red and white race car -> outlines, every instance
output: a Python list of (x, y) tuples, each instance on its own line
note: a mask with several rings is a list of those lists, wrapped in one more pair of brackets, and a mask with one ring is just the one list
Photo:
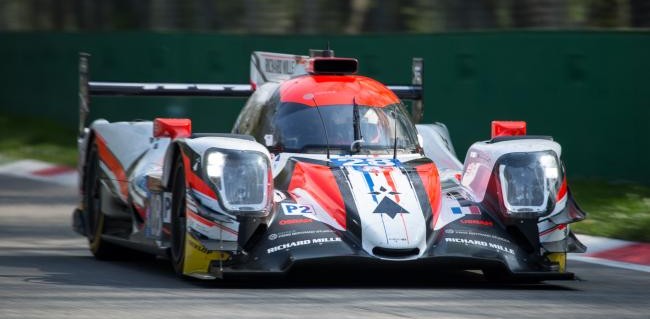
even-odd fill
[[(395, 267), (399, 269), (449, 267), (456, 269), (478, 269), (495, 278), (570, 279), (574, 276), (565, 269), (566, 253), (585, 251), (567, 225), (585, 218), (567, 186), (560, 145), (547, 136), (527, 136), (525, 122), (492, 122), (492, 139), (472, 144), (463, 164), (457, 159), (447, 129), (442, 123), (414, 125), (422, 114), (422, 60), (413, 59), (414, 84), (403, 86), (386, 86), (370, 78), (357, 75), (357, 59), (334, 57), (332, 50), (312, 51), (310, 57), (254, 51), (251, 60), (251, 85), (93, 82), (88, 80), (88, 56), (82, 54), (80, 61), (80, 116), (79, 163), (81, 199), (73, 218), (75, 230), (88, 238), (91, 252), (100, 259), (120, 258), (129, 248), (169, 257), (177, 273), (204, 279), (219, 278), (233, 274), (284, 273), (302, 266), (351, 268)], [(90, 97), (110, 95), (249, 97), (230, 133), (193, 133), (190, 119), (157, 118), (152, 121), (112, 122), (99, 119), (87, 125)], [(410, 115), (401, 99), (415, 101)]]

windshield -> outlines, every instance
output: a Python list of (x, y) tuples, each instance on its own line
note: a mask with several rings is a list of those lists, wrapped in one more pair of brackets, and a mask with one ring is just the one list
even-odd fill
[[(352, 153), (369, 154), (392, 154), (394, 145), (395, 127), (397, 128), (397, 147), (399, 153), (411, 153), (418, 152), (417, 134), (413, 125), (408, 118), (402, 104), (390, 105), (382, 108), (376, 107), (358, 106), (358, 128), (360, 129), (361, 141), (351, 147), (355, 139), (354, 109), (353, 105), (345, 105), (323, 106), (318, 108), (295, 103), (285, 103), (279, 107), (273, 120), (275, 128), (273, 134), (264, 136), (264, 141), (270, 146), (280, 151), (306, 153), (324, 153), (328, 144), (332, 153), (337, 154), (348, 154)], [(397, 118), (397, 126), (394, 125)]]

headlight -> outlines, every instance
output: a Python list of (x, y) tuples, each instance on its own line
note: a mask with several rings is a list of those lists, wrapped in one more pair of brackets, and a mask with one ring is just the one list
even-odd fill
[(556, 156), (551, 152), (537, 152), (533, 153), (513, 153), (504, 155), (499, 161), (498, 169), (503, 201), (508, 214), (519, 217), (539, 217), (550, 213), (553, 207), (555, 195), (558, 190), (561, 172)]
[(268, 213), (272, 184), (270, 180), (270, 166), (267, 158), (264, 154), (253, 151), (225, 150), (211, 150), (206, 154), (205, 169), (206, 174), (218, 191), (223, 205), (228, 210), (233, 212)]

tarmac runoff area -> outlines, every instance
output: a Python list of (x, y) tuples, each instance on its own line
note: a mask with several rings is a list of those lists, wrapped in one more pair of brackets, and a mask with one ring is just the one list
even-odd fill
[(475, 273), (463, 272), (412, 276), (408, 274), (385, 274), (370, 278), (322, 278), (317, 274), (278, 281), (264, 279), (239, 282), (207, 282), (183, 280), (175, 276), (167, 260), (104, 262), (95, 260), (88, 251), (86, 240), (71, 230), (69, 218), (77, 200), (76, 174), (68, 169), (41, 165), (32, 171), (23, 161), (0, 166), (0, 318), (174, 318), (178, 317), (189, 318), (224, 316), (235, 318), (356, 318), (361, 317), (384, 318), (537, 318), (550, 316), (569, 318), (647, 318), (650, 311), (649, 245), (587, 236), (580, 236), (590, 250), (589, 254), (572, 255), (567, 266), (580, 279), (572, 281), (557, 281), (531, 285), (491, 284)]

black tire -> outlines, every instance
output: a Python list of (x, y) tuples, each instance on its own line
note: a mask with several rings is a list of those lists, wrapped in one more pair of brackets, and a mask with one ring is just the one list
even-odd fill
[(184, 169), (182, 161), (179, 156), (175, 162), (172, 178), (172, 185), (171, 236), (170, 259), (175, 272), (179, 275), (183, 276), (183, 268), (185, 260), (185, 247), (186, 225), (186, 217), (185, 213), (186, 205), (186, 186)]
[(89, 243), (89, 248), (95, 258), (102, 260), (114, 260), (119, 259), (125, 255), (125, 249), (105, 241), (101, 237), (104, 233), (106, 222), (106, 217), (101, 210), (101, 203), (99, 169), (99, 161), (97, 147), (95, 143), (91, 143), (87, 159), (84, 177), (84, 202), (86, 217), (86, 232)]

